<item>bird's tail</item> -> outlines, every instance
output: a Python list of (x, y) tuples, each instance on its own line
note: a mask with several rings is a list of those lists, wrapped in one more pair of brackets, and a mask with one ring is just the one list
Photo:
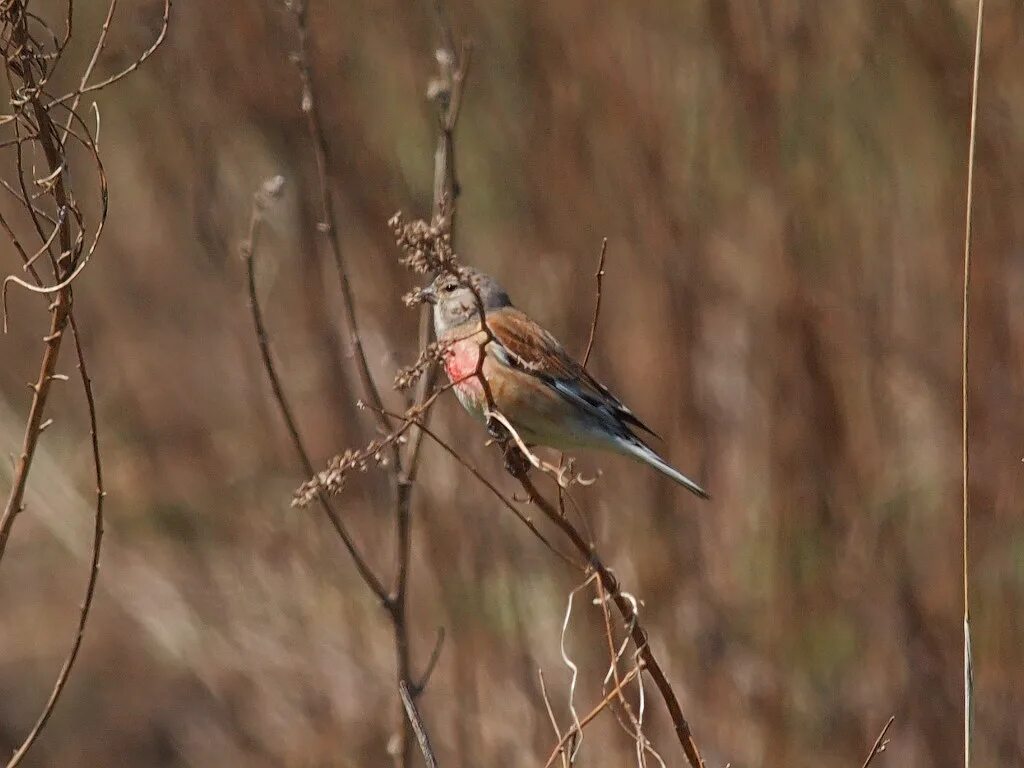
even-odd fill
[(709, 495), (704, 489), (671, 466), (650, 448), (635, 437), (631, 439), (623, 439), (619, 441), (619, 447), (625, 453), (653, 467), (701, 498), (710, 499)]

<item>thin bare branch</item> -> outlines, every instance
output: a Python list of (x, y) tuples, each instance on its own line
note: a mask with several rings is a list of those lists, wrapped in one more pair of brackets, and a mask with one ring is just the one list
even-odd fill
[(580, 732), (615, 700), (621, 691), (621, 686), (627, 685), (640, 674), (645, 666), (641, 661), (622, 678), (621, 685), (610, 692), (589, 712), (579, 720), (579, 724), (571, 726), (556, 745), (543, 768), (549, 768), (560, 753), (564, 751), (568, 740)]
[[(78, 323), (73, 313), (72, 283), (82, 272), (99, 242), (107, 216), (107, 182), (98, 147), (99, 115), (94, 106), (97, 131), (93, 132), (76, 111), (77, 101), (71, 106), (50, 101), (46, 86), (72, 37), (73, 11), (71, 0), (66, 3), (63, 40), (52, 33), (43, 18), (27, 11), (28, 0), (12, 0), (0, 6), (0, 46), (4, 53), (4, 72), (10, 89), (13, 114), (0, 118), (0, 125), (10, 125), (15, 138), (3, 141), (4, 146), (15, 146), (15, 182), (2, 181), (3, 188), (11, 194), (40, 239), (39, 245), (30, 256), (5, 218), (1, 225), (21, 257), (32, 282), (11, 276), (4, 280), (4, 292), (10, 283), (47, 296), (50, 319), (37, 379), (31, 386), (33, 394), (19, 456), (16, 461), (12, 485), (0, 521), (0, 556), (2, 560), (17, 515), (21, 512), (29, 476), (42, 432), (54, 421), (44, 416), (53, 382), (69, 380), (57, 370), (64, 335), (71, 330), (89, 422), (95, 485), (95, 504), (90, 565), (73, 639), (46, 702), (30, 731), (6, 764), (10, 768), (20, 764), (41, 735), (68, 684), (85, 636), (98, 581), (104, 531), (104, 484), (96, 405)], [(86, 175), (71, 159), (68, 142), (80, 144), (95, 169), (99, 197), (98, 216), (87, 234), (86, 220), (77, 201), (83, 191), (71, 189), (72, 169), (79, 179)], [(53, 277), (43, 278), (37, 259), (46, 253)], [(63, 132), (51, 111), (58, 107), (68, 112)], [(41, 149), (44, 163), (36, 168), (36, 149)], [(29, 31), (29, 21), (44, 32), (40, 36)], [(22, 147), (30, 144), (28, 163)], [(53, 226), (49, 234), (45, 234), (44, 221)]]
[(596, 285), (594, 310), (587, 343), (581, 364), (584, 370), (587, 366), (592, 352), (596, 337), (596, 333), (600, 314), (602, 299), (603, 280), (605, 273), (605, 263), (608, 241), (608, 237), (603, 237), (597, 269), (595, 273), (595, 279)]
[[(380, 450), (388, 450), (391, 456), (389, 470), (394, 490), (395, 552), (395, 570), (383, 602), (392, 623), (395, 647), (397, 681), (414, 699), (422, 690), (412, 680), (410, 643), (406, 615), (412, 535), (412, 494), (419, 462), (419, 449), (422, 440), (416, 419), (408, 420), (394, 431), (369, 367), (362, 342), (354, 295), (339, 238), (330, 187), (330, 164), (328, 146), (320, 115), (311, 62), (311, 39), (305, 0), (294, 0), (286, 5), (292, 10), (297, 37), (297, 50), (293, 57), (302, 85), (301, 104), (316, 164), (320, 214), (318, 229), (323, 235), (336, 267), (351, 351), (361, 382), (364, 400), (376, 416), (378, 427), (384, 436), (377, 441)], [(399, 707), (397, 722), (397, 742), (393, 751), (396, 767), (407, 768), (411, 759), (411, 732), (408, 721)], [(425, 415), (437, 394), (431, 395), (433, 375), (431, 364), (420, 382), (417, 418)], [(365, 461), (361, 452), (350, 452), (341, 458), (339, 477), (343, 476), (347, 460)], [(407, 457), (402, 456), (400, 436), (409, 427), (413, 427)], [(453, 118), (445, 122), (449, 143), (454, 125)], [(424, 326), (424, 350), (429, 342), (429, 327)], [(452, 100), (456, 106), (461, 97), (461, 80), (457, 86), (460, 95)], [(377, 450), (370, 454), (375, 459)]]
[[(261, 357), (275, 400), (305, 475), (309, 477), (315, 472), (274, 363), (264, 319), (255, 284), (255, 258), (265, 210), (272, 200), (280, 195), (284, 182), (283, 177), (278, 176), (267, 180), (254, 195), (247, 239), (243, 245), (242, 251), (246, 266), (247, 278), (248, 300)], [(317, 501), (349, 553), (361, 577), (380, 601), (386, 602), (389, 594), (361, 553), (344, 523), (323, 490), (318, 490), (316, 494)]]
[(83, 600), (79, 612), (78, 622), (72, 644), (59, 673), (47, 702), (32, 729), (21, 745), (14, 753), (7, 764), (7, 768), (14, 768), (21, 763), (47, 723), (68, 681), (82, 643), (98, 580), (104, 525), (103, 505), (105, 496), (95, 401), (82, 347), (80, 335), (75, 319), (72, 315), (69, 322), (73, 333), (80, 377), (86, 401), (89, 421), (95, 484), (95, 497), (94, 526), (91, 561)]
[(427, 768), (437, 768), (437, 762), (430, 743), (429, 738), (416, 705), (414, 697), (405, 681), (400, 681), (399, 686), (401, 698), (411, 726), (417, 740)]
[[(297, 40), (297, 50), (293, 57), (301, 82), (301, 109), (304, 116), (317, 170), (317, 189), (320, 214), (316, 229), (324, 238), (336, 267), (351, 352), (355, 360), (363, 391), (363, 397), (379, 411), (383, 404), (369, 367), (363, 346), (348, 269), (337, 232), (335, 214), (329, 181), (330, 165), (326, 137), (322, 124), (314, 82), (310, 54), (310, 35), (308, 25), (308, 4), (303, 0), (295, 0), (291, 5), (294, 18)], [(391, 428), (386, 418), (379, 415), (379, 428), (386, 433)], [(395, 455), (396, 466), (400, 466), (397, 449)]]
[(567, 537), (578, 552), (589, 561), (601, 580), (604, 589), (609, 595), (627, 624), (631, 624), (630, 635), (646, 670), (655, 684), (667, 708), (678, 739), (692, 768), (703, 768), (703, 762), (693, 737), (689, 724), (682, 711), (675, 693), (649, 645), (647, 633), (637, 618), (635, 610), (620, 590), (616, 579), (599, 558), (594, 548), (585, 541), (568, 519), (560, 515), (557, 509), (538, 492), (522, 463), (510, 463), (510, 470), (523, 487), (528, 496)]
[(425, 689), (440, 657), (446, 635), (443, 627), (438, 627), (436, 640), (430, 656), (418, 681), (412, 689), (417, 697)]
[[(538, 674), (542, 698), (551, 724), (555, 733), (557, 744), (563, 744), (563, 735), (553, 711), (549, 695), (548, 695), (544, 678), (543, 671), (538, 668)], [(569, 758), (566, 750), (562, 749), (557, 751), (560, 756), (563, 768), (569, 768)]]
[[(76, 107), (79, 98), (84, 94), (99, 91), (123, 79), (136, 70), (157, 51), (166, 38), (170, 23), (172, 0), (164, 0), (160, 29), (155, 39), (132, 63), (115, 73), (91, 85), (85, 85), (105, 44), (107, 26), (109, 21), (105, 23), (99, 39), (96, 45), (89, 65), (86, 74), (78, 88), (51, 101), (47, 106), (54, 106), (72, 99)], [(113, 14), (112, 6), (108, 13)]]
[(963, 758), (965, 768), (970, 768), (972, 748), (973, 701), (973, 667), (971, 645), (969, 585), (969, 425), (968, 418), (969, 374), (969, 306), (971, 263), (973, 196), (977, 117), (978, 93), (984, 9), (984, 0), (978, 0), (972, 84), (967, 179), (963, 268), (961, 381), (962, 387), (961, 415), (962, 419), (962, 579), (963, 609), (963, 669), (964, 691), (963, 727), (964, 749)]
[[(422, 417), (417, 417), (414, 422), (418, 428), (468, 471), (526, 526), (548, 549), (565, 562), (577, 569), (584, 570), (585, 566), (575, 562), (568, 556), (553, 546), (550, 542), (536, 527), (532, 520), (523, 514), (520, 509), (474, 466), (463, 457), (450, 445), (424, 424)], [(393, 418), (409, 418), (395, 413), (387, 413)], [(455, 385), (449, 384), (447, 389)]]
[[(433, 0), (432, 5), (442, 44), (437, 51), (438, 75), (430, 84), (428, 91), (438, 110), (438, 135), (435, 156), (432, 214), (434, 220), (443, 221), (451, 244), (454, 249), (457, 202), (460, 191), (456, 173), (455, 132), (461, 108), (465, 82), (468, 75), (472, 52), (469, 46), (465, 46), (461, 56), (457, 54), (451, 26), (440, 0)], [(414, 480), (418, 467), (423, 434), (418, 429), (411, 434), (407, 453), (407, 477)], [(424, 305), (421, 310), (419, 324), (419, 345), (421, 350), (427, 349), (434, 339), (431, 307)], [(415, 401), (422, 404), (435, 385), (437, 376), (437, 365), (430, 365), (421, 378)], [(430, 420), (428, 414), (423, 422)]]
[[(0, 561), (3, 557), (15, 519), (21, 510), (28, 478), (39, 437), (50, 387), (59, 357), (62, 339), (71, 309), (71, 288), (66, 285), (60, 288), (51, 306), (50, 328), (44, 340), (45, 345), (38, 378), (33, 388), (33, 397), (11, 489), (0, 521)], [(19, 62), (12, 58), (8, 58), (6, 70), (9, 78), (15, 73), (21, 77), (27, 101), (38, 129), (38, 138), (48, 165), (48, 172), (52, 173), (63, 166), (64, 160), (54, 125), (47, 110), (41, 101), (30, 55), (22, 54)], [(11, 43), (18, 51), (29, 47), (25, 0), (14, 0), (6, 10), (11, 28)], [(55, 277), (60, 282), (74, 271), (72, 237), (69, 219), (65, 216), (59, 227), (59, 246), (63, 257), (54, 263)], [(59, 172), (54, 179), (52, 194), (58, 210), (71, 208), (71, 201), (65, 183), (65, 172)], [(30, 199), (25, 185), (19, 153), (19, 178), (26, 202)], [(37, 221), (37, 229), (43, 241), (47, 239)]]
[(875, 757), (885, 751), (889, 742), (886, 738), (886, 734), (894, 722), (895, 716), (891, 715), (879, 733), (869, 753), (860, 768), (869, 768)]
[(598, 603), (601, 609), (609, 655), (609, 669), (606, 678), (611, 677), (616, 687), (620, 690), (619, 701), (623, 709), (628, 715), (635, 728), (637, 725), (635, 716), (629, 703), (622, 691), (622, 686), (618, 666), (619, 661), (625, 646), (621, 649), (616, 649), (610, 612), (608, 608), (608, 598), (600, 579), (596, 579), (596, 586), (598, 597)]

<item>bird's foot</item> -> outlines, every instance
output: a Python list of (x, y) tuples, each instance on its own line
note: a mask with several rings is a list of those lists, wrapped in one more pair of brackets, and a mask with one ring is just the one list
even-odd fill
[(486, 421), (486, 427), (489, 435), (494, 441), (504, 445), (507, 442), (511, 442), (511, 436), (506, 427), (502, 424), (500, 420), (489, 415)]
[(514, 437), (500, 419), (489, 416), (486, 422), (486, 427), (491, 439), (501, 447), (503, 453), (505, 469), (514, 477), (519, 478), (525, 476), (531, 466), (529, 458), (523, 453)]
[(502, 446), (505, 468), (507, 472), (516, 478), (524, 477), (527, 473), (531, 465), (528, 459), (512, 439), (507, 439), (502, 442)]

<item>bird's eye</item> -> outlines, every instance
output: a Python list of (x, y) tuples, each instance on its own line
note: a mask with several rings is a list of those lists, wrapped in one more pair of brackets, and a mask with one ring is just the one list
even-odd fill
[(443, 285), (442, 290), (446, 293), (454, 293), (458, 287), (458, 283), (454, 281), (449, 281)]

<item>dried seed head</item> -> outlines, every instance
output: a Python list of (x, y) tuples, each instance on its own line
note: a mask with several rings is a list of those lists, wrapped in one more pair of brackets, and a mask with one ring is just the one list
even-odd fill
[(450, 229), (450, 217), (442, 215), (436, 218), (430, 223), (419, 219), (406, 224), (400, 212), (387, 221), (395, 236), (397, 244), (402, 253), (398, 261), (417, 274), (453, 269), (457, 263), (457, 257), (452, 248)]
[(417, 288), (408, 292), (402, 296), (402, 302), (406, 307), (413, 308), (425, 302), (425, 291), (421, 288)]
[(419, 380), (430, 366), (442, 360), (450, 345), (434, 342), (422, 350), (416, 362), (412, 365), (399, 369), (394, 380), (394, 388), (401, 391), (410, 388), (415, 382)]

